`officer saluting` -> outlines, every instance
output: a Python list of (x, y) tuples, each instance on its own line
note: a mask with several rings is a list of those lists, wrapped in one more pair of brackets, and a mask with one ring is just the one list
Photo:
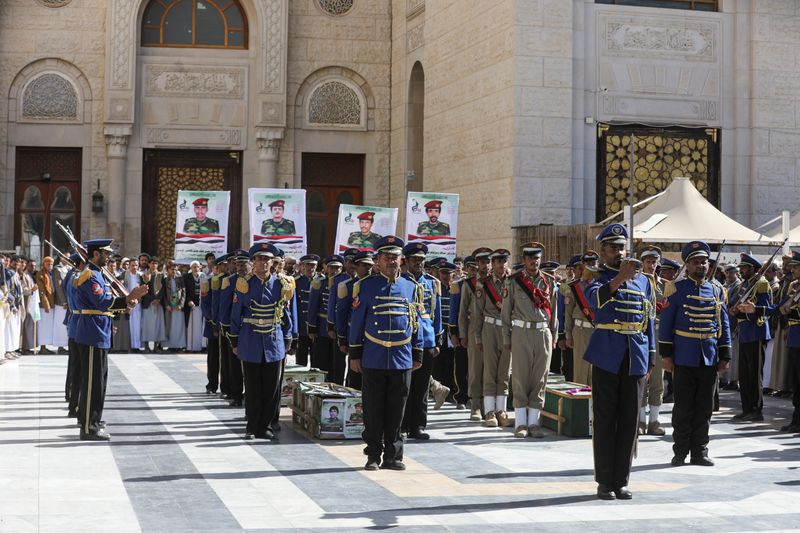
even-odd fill
[(712, 411), (717, 372), (725, 371), (730, 364), (731, 342), (728, 315), (725, 306), (724, 290), (706, 279), (710, 249), (706, 243), (693, 240), (682, 249), (682, 258), (686, 266), (687, 278), (665, 286), (666, 303), (660, 312), (659, 346), (664, 370), (673, 372), (674, 406), (672, 416), (674, 451), (672, 466), (683, 465), (687, 454), (691, 453), (691, 464), (713, 467), (713, 461), (707, 457), (708, 433)]
[(81, 425), (80, 440), (105, 441), (110, 440), (110, 436), (100, 424), (104, 405), (107, 373), (107, 352), (111, 345), (112, 323), (113, 310), (119, 312), (138, 304), (138, 300), (148, 292), (148, 285), (143, 285), (133, 289), (127, 297), (114, 297), (101, 269), (105, 268), (109, 257), (113, 252), (111, 239), (97, 239), (84, 242), (89, 262), (84, 270), (73, 278), (74, 313), (78, 316), (75, 331), (75, 340), (80, 359), (81, 379), (81, 397), (78, 407), (78, 417)]
[(592, 334), (584, 359), (592, 365), (593, 423), (593, 448), (598, 497), (605, 500), (633, 498), (627, 487), (637, 432), (639, 405), (642, 395), (644, 377), (654, 365), (655, 355), (654, 316), (652, 287), (647, 277), (638, 273), (640, 263), (635, 260), (624, 260), (627, 231), (623, 225), (614, 223), (604, 228), (597, 238), (601, 243), (600, 256), (604, 263), (594, 275), (597, 283), (589, 286), (586, 292), (587, 299), (595, 315), (595, 330)]
[(381, 273), (358, 281), (354, 286), (349, 343), (350, 370), (362, 373), (362, 393), (364, 408), (364, 425), (363, 438), (367, 446), (365, 452), (368, 456), (365, 470), (377, 470), (383, 453), (383, 469), (404, 470), (403, 457), (403, 439), (400, 428), (411, 382), (411, 371), (422, 366), (422, 340), (418, 325), (418, 310), (422, 304), (422, 290), (420, 286), (400, 275), (400, 256), (404, 242), (396, 236), (385, 236), (376, 243), (377, 263)]

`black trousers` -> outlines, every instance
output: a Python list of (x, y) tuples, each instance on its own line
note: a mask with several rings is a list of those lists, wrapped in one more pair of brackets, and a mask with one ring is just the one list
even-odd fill
[(70, 410), (76, 410), (78, 405), (79, 395), (80, 394), (81, 374), (80, 356), (78, 352), (77, 344), (73, 338), (68, 338), (68, 363), (65, 384), (65, 397)]
[(743, 413), (761, 412), (763, 407), (763, 369), (765, 357), (766, 342), (762, 341), (739, 342), (739, 387)]
[(106, 389), (108, 369), (107, 360), (107, 350), (78, 343), (77, 345), (80, 358), (81, 372), (81, 396), (78, 405), (78, 420), (81, 425), (81, 434), (93, 434), (98, 432), (100, 428), (99, 423), (102, 418)]
[(717, 366), (708, 366), (692, 367), (676, 365), (673, 372), (673, 385), (674, 405), (672, 415), (673, 437), (673, 453), (679, 457), (686, 457), (689, 453), (693, 457), (702, 457), (707, 455), (707, 445), (709, 441), (709, 427), (714, 405), (714, 393), (716, 386)]
[(332, 379), (332, 360), (333, 340), (328, 337), (326, 333), (322, 336), (318, 335), (313, 343), (311, 354), (311, 366), (326, 372), (328, 375), (327, 380)]
[(245, 405), (246, 421), (246, 432), (259, 436), (264, 434), (274, 418), (276, 411), (276, 399), (279, 403), (280, 385), (280, 377), (282, 361), (278, 361), (269, 363), (265, 362), (255, 363), (242, 361), (247, 398)]
[(275, 403), (275, 413), (271, 421), (271, 424), (278, 424), (280, 419), (280, 415), (281, 407), (280, 403), (281, 401), (281, 395), (283, 384), (284, 375), (286, 358), (281, 360), (280, 372), (278, 384), (277, 395), (277, 400)]
[(206, 389), (212, 392), (216, 392), (219, 387), (220, 382), (219, 377), (220, 372), (219, 341), (219, 337), (211, 337), (207, 338), (207, 382)]
[(231, 400), (240, 401), (243, 399), (243, 392), (244, 388), (243, 375), (241, 360), (233, 352), (230, 340), (227, 336), (219, 342), (225, 343), (225, 352), (227, 353), (228, 371), (228, 396)]
[(332, 351), (331, 364), (331, 370), (328, 374), (328, 381), (341, 385), (345, 385), (345, 372), (347, 364), (347, 354), (340, 351), (337, 341), (331, 340)]
[(358, 390), (362, 390), (362, 383), (363, 379), (361, 373), (352, 372), (349, 368), (349, 359), (347, 359), (347, 364), (348, 364), (346, 376), (346, 386)]
[(440, 354), (433, 359), (433, 377), (445, 386), (451, 389), (451, 395), (453, 390), (455, 392), (454, 379), (454, 348), (444, 346), (440, 348)]
[(454, 349), (454, 366), (453, 371), (454, 395), (455, 403), (469, 405), (468, 382), (468, 373), (469, 365), (467, 349), (459, 346)]
[(629, 480), (634, 448), (637, 436), (638, 414), (643, 391), (644, 376), (629, 376), (630, 356), (626, 351), (619, 373), (609, 372), (593, 365), (592, 370), (593, 420), (593, 443), (595, 479), (598, 483), (617, 488), (627, 485)]
[[(566, 348), (562, 350), (559, 350), (561, 354), (561, 367), (560, 371), (564, 376), (566, 381), (572, 381), (574, 376), (574, 361), (573, 350), (570, 348)], [(552, 363), (551, 366), (552, 369)]]
[(231, 381), (230, 368), (231, 368), (230, 357), (236, 357), (232, 353), (231, 346), (221, 327), (219, 334), (218, 342), (220, 377), (220, 390), (226, 397), (230, 397), (231, 393)]
[(406, 432), (424, 429), (427, 425), (427, 413), (430, 379), (433, 366), (433, 359), (432, 348), (427, 348), (423, 350), (423, 357), (422, 366), (411, 373), (411, 378), (409, 395), (406, 403), (404, 415), (402, 423), (402, 430)]
[(792, 400), (794, 408), (791, 424), (794, 425), (800, 425), (800, 348), (788, 347), (789, 360), (788, 363), (789, 368), (790, 382), (792, 388), (793, 394)]
[(311, 344), (310, 340), (308, 336), (299, 336), (297, 349), (296, 356), (296, 361), (298, 365), (307, 366), (309, 361), (309, 356), (311, 348)]
[(404, 411), (411, 384), (412, 370), (384, 370), (363, 368), (362, 391), (364, 426), (362, 437), (366, 445), (365, 454), (372, 458), (380, 458), (382, 453), (385, 461), (401, 461), (403, 457), (403, 438), (400, 430)]

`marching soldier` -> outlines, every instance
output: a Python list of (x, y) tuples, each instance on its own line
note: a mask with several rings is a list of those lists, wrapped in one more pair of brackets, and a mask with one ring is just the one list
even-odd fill
[[(349, 352), (348, 337), (352, 310), (353, 288), (356, 282), (369, 276), (374, 263), (371, 251), (357, 251), (351, 258), (356, 268), (354, 276), (340, 283), (337, 287), (337, 295), (334, 327), (337, 338), (337, 350), (345, 355)], [(347, 375), (347, 386), (361, 390), (361, 374), (350, 371)]]
[(359, 253), (359, 249), (355, 248), (349, 248), (343, 252), (342, 256), (343, 260), (343, 271), (336, 275), (329, 284), (327, 307), (327, 334), (333, 341), (333, 351), (332, 355), (333, 371), (333, 377), (329, 376), (328, 380), (343, 386), (345, 381), (346, 361), (346, 352), (340, 352), (335, 325), (338, 294), (338, 289), (341, 284), (353, 279), (356, 271), (356, 266), (354, 260), (354, 256)]
[(428, 221), (419, 222), (416, 234), (422, 236), (449, 236), (451, 231), (449, 225), (439, 220), (441, 213), (441, 206), (443, 202), (438, 200), (431, 200), (425, 204), (425, 210)]
[(422, 341), (423, 355), (422, 366), (412, 374), (411, 385), (401, 429), (412, 439), (427, 440), (431, 437), (423, 431), (427, 425), (427, 403), (434, 356), (438, 356), (443, 332), (441, 309), (441, 289), (439, 280), (433, 276), (423, 272), (423, 265), (429, 248), (423, 243), (418, 242), (406, 245), (402, 250), (408, 271), (401, 276), (418, 285), (422, 298), (418, 321), (418, 334)]
[(227, 361), (228, 367), (227, 374), (228, 378), (228, 398), (230, 407), (243, 407), (243, 378), (241, 362), (233, 353), (230, 339), (231, 323), (231, 316), (235, 289), (238, 278), (246, 276), (250, 270), (250, 260), (248, 251), (241, 249), (236, 249), (230, 255), (230, 260), (235, 263), (236, 271), (222, 279), (219, 294), (219, 303), (217, 313), (217, 317), (219, 325), (219, 338), (221, 358), (221, 364)]
[(601, 243), (600, 254), (604, 264), (593, 275), (597, 283), (589, 286), (586, 297), (595, 315), (595, 327), (584, 357), (592, 366), (593, 422), (593, 441), (595, 478), (598, 484), (597, 494), (600, 499), (632, 499), (632, 493), (627, 489), (636, 438), (639, 407), (645, 375), (653, 368), (655, 357), (654, 315), (652, 286), (647, 277), (639, 273), (640, 261), (624, 259), (627, 230), (623, 225), (615, 223), (606, 226), (597, 238)]
[(264, 220), (261, 227), (261, 235), (268, 236), (284, 236), (296, 234), (295, 224), (292, 220), (284, 218), (285, 201), (278, 199), (269, 204), (272, 216), (272, 218)]
[(472, 255), (475, 261), (475, 268), (470, 270), (470, 276), (464, 280), (460, 294), (458, 325), (461, 346), (467, 350), (468, 358), (468, 392), (470, 399), (470, 421), (481, 421), (483, 418), (481, 414), (483, 397), (482, 389), (483, 381), (483, 360), (482, 353), (478, 351), (477, 322), (474, 309), (476, 298), (477, 283), (478, 279), (486, 276), (490, 262), (489, 257), (492, 250), (484, 246), (475, 250)]
[(75, 341), (81, 361), (81, 396), (78, 408), (78, 415), (80, 423), (80, 439), (92, 441), (110, 441), (110, 436), (101, 422), (107, 385), (107, 354), (111, 344), (113, 312), (122, 312), (128, 307), (138, 305), (138, 299), (147, 293), (148, 287), (144, 285), (133, 289), (128, 296), (113, 297), (109, 283), (104, 276), (103, 272), (113, 251), (111, 239), (97, 239), (84, 242), (89, 260), (85, 269), (73, 277), (73, 285), (74, 311), (77, 316), (75, 331)]
[(704, 242), (693, 240), (682, 249), (682, 258), (686, 265), (686, 278), (665, 286), (666, 303), (661, 311), (658, 339), (664, 369), (673, 372), (674, 406), (672, 416), (674, 457), (670, 463), (674, 466), (683, 465), (687, 455), (691, 454), (691, 465), (713, 466), (714, 462), (708, 456), (709, 429), (718, 372), (726, 370), (730, 362), (731, 340), (727, 311), (725, 305), (723, 289), (706, 279), (710, 247)]
[(218, 221), (207, 217), (208, 209), (208, 198), (199, 198), (193, 201), (195, 217), (188, 218), (185, 222), (183, 232), (193, 234), (218, 234), (220, 230)]
[[(411, 373), (422, 366), (422, 337), (418, 328), (419, 320), (418, 311), (422, 306), (422, 287), (400, 275), (400, 256), (404, 242), (396, 236), (385, 236), (376, 243), (377, 261), (381, 274), (360, 280), (354, 284), (351, 323), (348, 341), (351, 371), (362, 374), (363, 386), (364, 430), (362, 435), (367, 446), (365, 452), (368, 457), (365, 470), (385, 469), (406, 470), (403, 460), (403, 439), (400, 429), (406, 402), (411, 386)], [(384, 463), (379, 465), (382, 454)]]
[(315, 278), (316, 272), (316, 267), (320, 259), (318, 255), (311, 254), (300, 257), (300, 269), (301, 273), (295, 278), (296, 286), (296, 294), (298, 310), (298, 345), (296, 359), (297, 364), (305, 366), (309, 364), (309, 354), (311, 350), (311, 344), (308, 334), (308, 310), (310, 291), (312, 282)]
[(378, 241), (382, 237), (371, 230), (374, 223), (375, 212), (364, 212), (358, 215), (358, 220), (360, 231), (356, 232), (351, 232), (348, 238), (347, 245), (356, 248), (374, 250)]
[(586, 294), (590, 285), (594, 282), (592, 277), (586, 269), (596, 269), (596, 263), (599, 257), (596, 251), (588, 250), (582, 254), (575, 256), (575, 261), (572, 261), (575, 275), (575, 279), (566, 286), (567, 293), (565, 297), (565, 328), (566, 346), (573, 351), (573, 381), (582, 384), (591, 385), (591, 365), (583, 359), (594, 328), (594, 313), (588, 302)]
[[(664, 386), (663, 366), (657, 343), (654, 367), (644, 385), (639, 415), (638, 431), (640, 435), (648, 435), (661, 436), (665, 435), (665, 431), (661, 426), (659, 419), (660, 408), (663, 402)], [(640, 259), (643, 265), (642, 271), (651, 283), (653, 295), (652, 304), (656, 311), (654, 327), (656, 337), (658, 337), (660, 302), (664, 295), (664, 283), (655, 272), (661, 259), (661, 250), (657, 246), (649, 245), (640, 254)], [(647, 420), (647, 408), (649, 404), (649, 424)]]
[(504, 299), (507, 264), (510, 253), (507, 249), (496, 249), (490, 255), (490, 273), (478, 281), (476, 289), (475, 309), (476, 335), (479, 340), (477, 347), (483, 358), (483, 399), (485, 415), (484, 422), (485, 427), (509, 427), (513, 424), (506, 412), (511, 355), (503, 340), (501, 313)]
[(307, 325), (309, 338), (313, 344), (311, 359), (311, 366), (327, 372), (329, 379), (333, 379), (333, 339), (328, 334), (327, 312), (329, 295), (333, 280), (341, 271), (344, 259), (339, 255), (330, 255), (323, 260), (324, 276), (319, 277), (312, 281), (309, 295), (308, 314), (308, 320)]
[(503, 341), (506, 349), (512, 353), (514, 403), (515, 411), (515, 437), (524, 438), (528, 436), (541, 439), (544, 435), (540, 423), (540, 413), (544, 406), (545, 387), (552, 353), (558, 330), (557, 317), (557, 292), (555, 278), (539, 269), (544, 247), (540, 242), (530, 242), (521, 247), (524, 269), (508, 277), (505, 283), (502, 310)]
[(292, 327), (289, 306), (293, 296), (294, 285), (285, 278), (270, 273), (272, 262), (279, 252), (272, 243), (257, 243), (250, 248), (249, 255), (253, 263), (253, 273), (237, 278), (233, 302), (230, 337), (233, 347), (233, 353), (242, 361), (247, 397), (245, 408), (247, 421), (245, 440), (257, 438), (270, 440), (274, 438), (274, 432), (270, 426), (279, 407), (282, 362), (289, 347)]
[[(469, 368), (468, 349), (462, 345), (460, 340), (459, 325), (462, 294), (464, 290), (470, 290), (465, 287), (467, 277), (461, 277), (450, 284), (450, 311), (448, 323), (448, 331), (454, 347), (453, 373), (454, 397), (458, 410), (464, 410), (469, 400)], [(474, 277), (477, 267), (473, 256), (466, 256), (463, 262), (463, 267), (471, 272), (470, 277)]]

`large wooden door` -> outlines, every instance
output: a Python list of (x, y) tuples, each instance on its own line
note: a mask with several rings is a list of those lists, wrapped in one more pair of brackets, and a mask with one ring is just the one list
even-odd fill
[(307, 192), (307, 225), (308, 249), (310, 253), (316, 253), (323, 256), (333, 253), (335, 246), (335, 239), (338, 216), (339, 204), (361, 205), (364, 167), (364, 154), (303, 153), (301, 170), (302, 186)]
[(177, 194), (179, 190), (226, 190), (231, 192), (228, 244), (229, 250), (240, 246), (242, 202), (242, 179), (241, 152), (178, 150), (145, 150), (144, 155), (142, 216), (142, 250), (163, 259), (171, 258), (174, 254)]
[(67, 254), (72, 252), (66, 238), (56, 226), (57, 221), (70, 228), (74, 234), (80, 238), (80, 213), (82, 153), (81, 148), (39, 148), (17, 147), (16, 152), (14, 243), (20, 246), (22, 255), (35, 259), (40, 263), (42, 258), (47, 255), (56, 256), (55, 252), (43, 244), (45, 239), (53, 243), (58, 249)]

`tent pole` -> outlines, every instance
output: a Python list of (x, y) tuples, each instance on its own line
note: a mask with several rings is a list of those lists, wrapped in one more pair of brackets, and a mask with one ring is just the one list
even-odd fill
[(783, 252), (784, 255), (791, 255), (790, 245), (788, 239), (789, 239), (791, 230), (790, 211), (784, 210), (782, 213), (782, 226), (784, 239)]

